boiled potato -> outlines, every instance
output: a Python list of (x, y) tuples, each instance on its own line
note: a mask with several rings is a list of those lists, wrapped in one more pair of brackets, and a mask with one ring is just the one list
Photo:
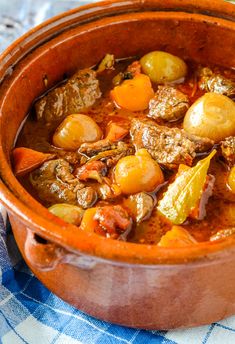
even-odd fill
[(221, 141), (227, 137), (235, 135), (235, 103), (229, 98), (223, 95), (215, 93), (207, 93), (199, 98), (188, 110), (184, 118), (183, 127), (188, 133), (197, 135), (202, 137), (206, 137), (217, 142)]
[(76, 225), (80, 225), (80, 224), (84, 211), (83, 209), (77, 206), (63, 203), (59, 204), (55, 204), (49, 208), (48, 209), (51, 213), (61, 218), (66, 222)]
[(140, 61), (143, 72), (148, 75), (153, 82), (158, 83), (170, 82), (175, 81), (182, 78), (186, 76), (187, 72), (187, 66), (184, 61), (180, 58), (169, 53), (161, 51), (153, 51), (143, 56)]
[(230, 189), (233, 192), (231, 193), (235, 193), (235, 166), (233, 167), (232, 168), (229, 173), (228, 181), (228, 185)]
[(73, 114), (66, 117), (56, 130), (53, 136), (53, 143), (55, 146), (69, 150), (75, 150), (79, 148), (82, 143), (87, 142), (94, 142), (99, 140), (102, 136), (102, 131), (96, 123), (92, 118), (86, 115), (82, 114)]
[(140, 149), (135, 156), (127, 156), (119, 160), (116, 166), (114, 173), (115, 180), (121, 190), (123, 194), (132, 194), (137, 193), (143, 191), (150, 192), (156, 189), (158, 185), (163, 183), (164, 177), (162, 172), (157, 162), (153, 160), (145, 149)]

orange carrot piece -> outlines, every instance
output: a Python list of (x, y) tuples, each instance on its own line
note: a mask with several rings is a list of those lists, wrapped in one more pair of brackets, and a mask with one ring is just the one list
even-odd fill
[(12, 153), (13, 160), (14, 170), (16, 176), (22, 176), (30, 172), (38, 167), (46, 161), (53, 159), (55, 156), (54, 154), (50, 154), (39, 152), (28, 148), (22, 147), (18, 147), (20, 148), (15, 148)]
[(95, 232), (100, 227), (99, 225), (99, 221), (95, 219), (95, 216), (98, 208), (97, 207), (93, 207), (93, 208), (86, 209), (83, 216), (80, 227), (79, 228), (87, 232)]
[(187, 246), (196, 244), (197, 242), (190, 234), (187, 230), (180, 226), (173, 226), (172, 229), (162, 236), (160, 241), (157, 246), (166, 247), (187, 247)]
[(117, 106), (124, 108), (131, 111), (141, 111), (147, 109), (149, 104), (150, 99), (154, 96), (154, 91), (153, 91), (150, 79), (147, 75), (142, 74), (138, 74), (132, 79), (126, 80), (120, 85), (115, 87), (111, 92), (111, 97)]
[(108, 127), (106, 139), (112, 142), (116, 142), (116, 141), (120, 140), (126, 136), (129, 132), (128, 130), (120, 126), (115, 123), (111, 123)]

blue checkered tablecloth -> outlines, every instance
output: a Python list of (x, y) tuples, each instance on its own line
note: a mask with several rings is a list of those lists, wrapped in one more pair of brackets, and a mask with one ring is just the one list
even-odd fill
[[(168, 331), (149, 331), (130, 329), (100, 321), (77, 310), (57, 297), (41, 284), (28, 268), (24, 262), (18, 250), (8, 222), (5, 210), (0, 205), (0, 243), (0, 343), (9, 344), (19, 344), (23, 343), (34, 344), (73, 344), (77, 343), (88, 344), (145, 344), (171, 344), (235, 344), (235, 316), (210, 325), (191, 329)], [(6, 48), (9, 43), (33, 26), (37, 25), (45, 19), (65, 10), (87, 3), (92, 1), (52, 0), (0, 0), (0, 51)]]

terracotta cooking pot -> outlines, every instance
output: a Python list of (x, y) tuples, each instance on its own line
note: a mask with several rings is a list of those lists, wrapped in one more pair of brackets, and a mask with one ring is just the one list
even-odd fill
[(67, 224), (50, 213), (27, 193), (14, 176), (10, 161), (10, 154), (22, 122), (25, 118), (34, 99), (64, 78), (64, 74), (70, 74), (81, 68), (94, 65), (108, 52), (113, 53), (118, 58), (130, 56), (140, 56), (152, 50), (164, 50), (185, 58), (191, 58), (203, 64), (211, 63), (235, 68), (235, 6), (221, 1), (204, 0), (166, 0), (115, 0), (81, 7), (58, 16), (35, 28), (11, 45), (0, 57), (0, 200), (7, 209), (17, 243), (26, 262), (38, 278), (52, 291), (63, 299), (81, 310), (98, 318), (127, 326), (151, 329), (166, 329), (206, 324), (227, 317), (235, 312), (235, 237), (231, 236), (215, 243), (201, 243), (192, 248), (172, 249), (161, 248), (154, 245), (143, 245), (116, 241), (80, 231), (75, 226)]

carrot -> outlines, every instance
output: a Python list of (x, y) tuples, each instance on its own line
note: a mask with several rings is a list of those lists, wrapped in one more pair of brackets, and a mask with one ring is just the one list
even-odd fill
[(106, 139), (112, 142), (116, 142), (116, 141), (120, 140), (126, 136), (129, 132), (128, 130), (120, 126), (115, 123), (111, 123), (108, 127)]
[(124, 108), (131, 111), (141, 111), (147, 109), (149, 104), (150, 99), (154, 96), (154, 91), (153, 91), (150, 79), (147, 75), (141, 74), (137, 74), (134, 78), (129, 80), (125, 80), (121, 85), (115, 87), (111, 92), (111, 97), (118, 107)]
[(95, 216), (98, 208), (97, 207), (93, 207), (93, 208), (86, 209), (86, 210), (84, 213), (80, 227), (80, 229), (85, 231), (88, 232), (94, 232), (100, 228), (99, 223), (99, 221), (95, 219)]
[(13, 159), (14, 171), (16, 176), (22, 176), (30, 172), (38, 167), (44, 162), (54, 158), (56, 156), (53, 154), (48, 154), (40, 152), (28, 148), (22, 147), (18, 147), (20, 148), (15, 148), (12, 153)]
[(173, 226), (172, 229), (162, 236), (160, 241), (157, 246), (166, 247), (185, 247), (191, 245), (198, 243), (197, 242), (190, 234), (187, 230), (180, 226)]

